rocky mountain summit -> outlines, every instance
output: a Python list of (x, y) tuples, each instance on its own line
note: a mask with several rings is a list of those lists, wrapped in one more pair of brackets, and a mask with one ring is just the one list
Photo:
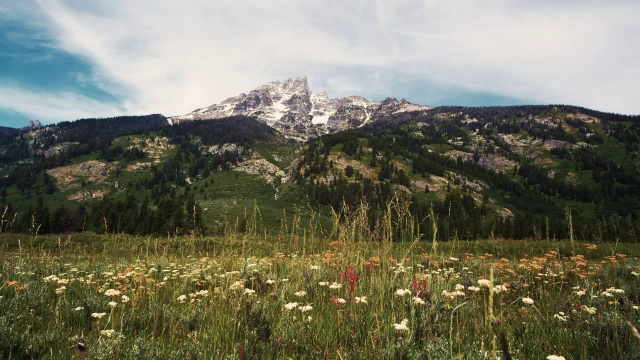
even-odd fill
[(276, 129), (289, 138), (306, 139), (325, 134), (362, 126), (383, 117), (399, 112), (429, 110), (429, 107), (416, 105), (406, 101), (388, 98), (381, 102), (371, 101), (359, 96), (350, 96), (343, 98), (331, 99), (325, 92), (317, 94), (310, 91), (306, 77), (281, 81), (274, 81), (261, 86), (247, 94), (241, 94), (205, 108), (198, 109), (188, 114), (169, 118), (170, 125), (186, 121), (223, 118), (236, 115), (251, 116)]

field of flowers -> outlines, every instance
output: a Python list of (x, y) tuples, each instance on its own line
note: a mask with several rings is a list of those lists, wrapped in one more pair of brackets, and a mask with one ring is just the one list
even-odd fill
[[(639, 247), (632, 244), (573, 244), (566, 242), (489, 240), (476, 242), (422, 243), (319, 241), (302, 243), (262, 238), (208, 239), (175, 239), (164, 242), (104, 236), (102, 249), (91, 249), (55, 238), (40, 239), (41, 247), (6, 246), (0, 248), (0, 358), (103, 359), (129, 358), (144, 359), (424, 359), (640, 359), (640, 336), (635, 329), (640, 327), (640, 272)], [(11, 243), (11, 234), (1, 240)]]

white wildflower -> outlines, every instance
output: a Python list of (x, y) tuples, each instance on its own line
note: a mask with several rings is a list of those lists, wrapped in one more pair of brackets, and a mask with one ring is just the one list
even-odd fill
[(478, 292), (480, 289), (479, 287), (471, 286), (470, 285), (467, 289), (470, 291)]
[(566, 360), (564, 356), (552, 355), (550, 355), (545, 358), (548, 360)]
[(121, 291), (113, 289), (109, 289), (104, 292), (104, 295), (109, 297), (114, 296), (119, 296)]
[(103, 312), (104, 313), (93, 313), (92, 312), (91, 317), (95, 318), (100, 319), (107, 314)]
[(490, 280), (486, 279), (482, 279), (478, 280), (479, 287), (487, 287), (487, 289), (490, 285)]
[(101, 333), (102, 336), (111, 337), (115, 332), (115, 330), (111, 329), (109, 330), (102, 330)]
[(80, 306), (75, 308), (74, 307), (74, 311), (80, 311), (84, 310), (84, 308)]
[(129, 302), (130, 299), (129, 298), (127, 295), (122, 295), (121, 300), (124, 304), (125, 303)]
[(271, 285), (276, 283), (276, 281), (271, 279), (267, 279), (269, 280), (266, 280), (266, 284)]
[(367, 297), (365, 296), (361, 296), (363, 297), (355, 297), (355, 302), (358, 303), (362, 303), (366, 304), (368, 303), (367, 301)]
[(112, 308), (114, 308), (118, 305), (117, 302), (112, 301), (107, 304)]
[(181, 295), (177, 297), (177, 299), (180, 303), (184, 303), (186, 301), (187, 297), (186, 295)]
[(419, 305), (422, 306), (426, 304), (424, 300), (419, 297), (413, 297), (413, 302), (415, 305)]
[(256, 292), (255, 290), (247, 288), (245, 288), (244, 293), (245, 295), (250, 296), (254, 296)]
[(312, 308), (311, 304), (308, 304), (304, 306), (300, 306), (299, 309), (302, 311), (300, 312), (305, 312), (313, 310), (313, 306)]
[(499, 293), (505, 291), (507, 291), (507, 288), (503, 285), (495, 285), (494, 287), (494, 291), (495, 293)]
[(306, 296), (307, 292), (303, 290), (296, 292), (293, 294), (298, 297), (302, 297)]
[(407, 289), (397, 289), (395, 293), (397, 297), (398, 296), (402, 296), (400, 297), (407, 295), (411, 295), (411, 290)]
[(237, 281), (236, 281), (230, 286), (230, 290), (237, 290), (244, 289), (244, 282), (239, 280)]
[(524, 298), (522, 298), (522, 302), (528, 305), (532, 305), (534, 304), (534, 300), (530, 298), (526, 297)]
[(288, 303), (283, 306), (288, 310), (291, 310), (297, 307), (298, 305), (298, 303), (294, 302), (290, 303)]
[(64, 293), (66, 289), (66, 286), (61, 286), (61, 287), (56, 289), (55, 292), (55, 293), (59, 295)]
[(400, 331), (407, 332), (410, 330), (407, 325), (408, 323), (408, 319), (403, 319), (400, 324), (393, 324), (395, 330)]
[(331, 289), (340, 289), (342, 286), (343, 285), (336, 282), (334, 282), (328, 287)]
[(565, 322), (568, 320), (568, 316), (564, 316), (566, 315), (562, 312), (559, 313), (554, 315), (554, 318), (560, 321)]
[(583, 290), (578, 290), (580, 291), (576, 291), (576, 295), (579, 297), (585, 294), (587, 292)]
[(319, 282), (318, 285), (324, 287), (329, 285), (328, 282)]

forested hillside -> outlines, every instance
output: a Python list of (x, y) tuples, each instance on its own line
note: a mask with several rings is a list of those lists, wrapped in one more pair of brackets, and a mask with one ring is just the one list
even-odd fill
[(333, 211), (343, 218), (359, 209), (365, 212), (372, 232), (382, 217), (399, 212), (388, 204), (404, 203), (415, 219), (416, 233), (433, 234), (436, 226), (438, 239), (513, 238), (567, 238), (573, 229), (576, 236), (603, 239), (636, 239), (640, 209), (639, 137), (640, 117), (604, 113), (571, 106), (519, 106), (477, 108), (447, 107), (388, 115), (361, 128), (339, 132), (300, 143), (285, 139), (280, 133), (255, 119), (239, 116), (223, 119), (185, 122), (170, 126), (162, 115), (79, 120), (31, 130), (1, 129), (0, 134), (0, 204), (3, 210), (2, 231), (34, 233), (91, 231), (139, 234), (197, 234), (247, 228), (250, 217), (260, 216), (266, 232), (280, 227), (292, 212), (301, 217), (329, 220)]

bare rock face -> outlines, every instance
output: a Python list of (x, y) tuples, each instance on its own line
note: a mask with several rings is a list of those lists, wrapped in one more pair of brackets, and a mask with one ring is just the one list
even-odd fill
[(359, 127), (382, 117), (403, 111), (423, 111), (431, 108), (412, 104), (403, 99), (399, 101), (395, 99), (388, 98), (381, 102), (370, 101), (362, 97), (356, 96), (351, 96), (339, 99), (330, 99), (326, 93), (315, 94), (310, 91), (306, 77), (281, 81), (276, 81), (263, 85), (247, 94), (241, 94), (205, 108), (195, 110), (191, 113), (180, 116), (169, 118), (170, 124), (175, 124), (185, 121), (222, 118), (237, 115), (251, 116), (276, 129), (288, 137), (302, 140), (328, 133)]
[(33, 130), (41, 128), (42, 126), (39, 120), (30, 120), (27, 125), (27, 126), (22, 128), (22, 129), (27, 130)]

